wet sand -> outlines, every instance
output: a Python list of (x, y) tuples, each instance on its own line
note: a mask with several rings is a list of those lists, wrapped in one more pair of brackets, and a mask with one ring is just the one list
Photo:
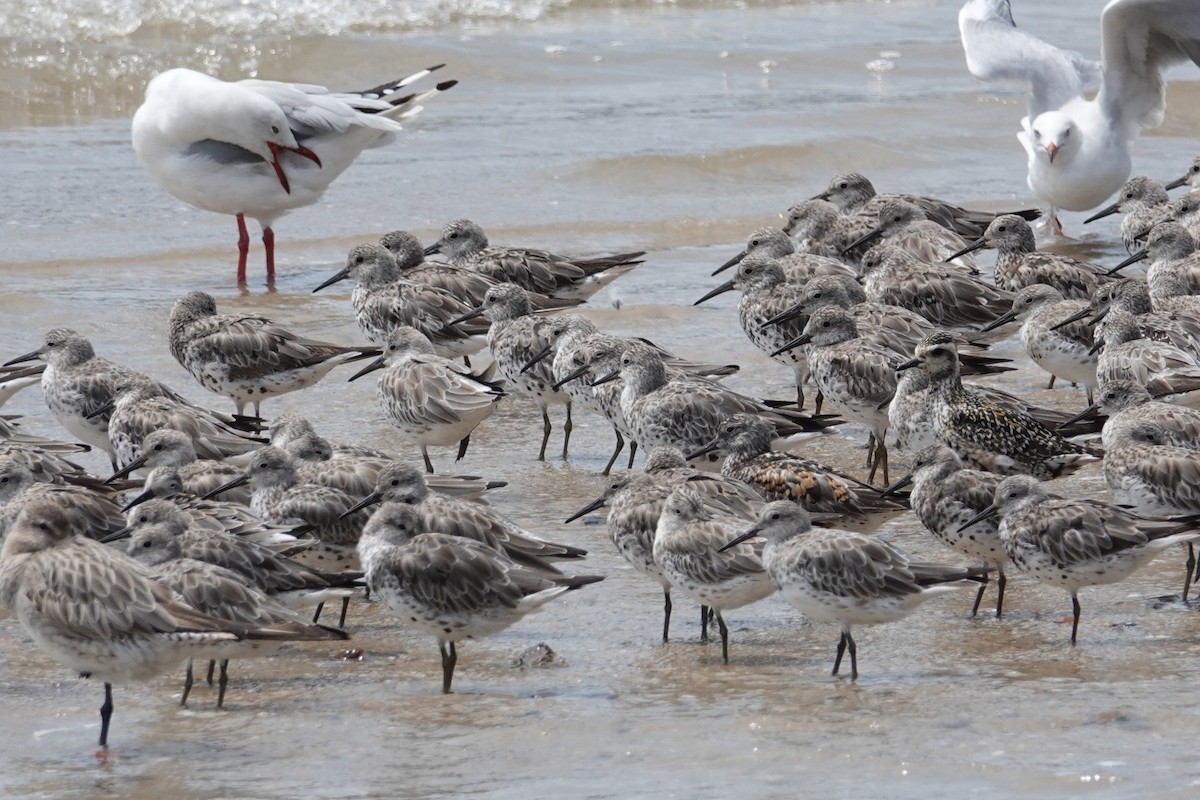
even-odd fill
[[(356, 600), (347, 622), (365, 659), (339, 662), (325, 646), (290, 647), (268, 659), (233, 664), (226, 711), (215, 710), (215, 691), (198, 686), (186, 710), (177, 707), (182, 674), (117, 691), (111, 753), (94, 757), (101, 686), (77, 679), (33, 649), (12, 619), (0, 619), (0, 792), (9, 797), (349, 798), (354, 797), (772, 797), (797, 795), (922, 797), (1181, 796), (1200, 780), (1194, 751), (1199, 616), (1154, 598), (1179, 590), (1184, 553), (1171, 552), (1124, 584), (1084, 591), (1079, 648), (1068, 647), (1069, 598), (1019, 577), (1010, 582), (1005, 619), (968, 618), (972, 592), (935, 599), (903, 623), (858, 631), (861, 677), (857, 684), (828, 676), (838, 632), (804, 621), (777, 597), (731, 613), (731, 665), (721, 665), (719, 647), (697, 645), (696, 609), (677, 597), (672, 644), (660, 646), (661, 592), (621, 562), (601, 524), (560, 522), (596, 495), (612, 443), (606, 422), (579, 414), (569, 462), (534, 462), (541, 427), (530, 404), (510, 402), (472, 437), (471, 453), (453, 469), (509, 480), (491, 502), (533, 531), (592, 551), (578, 570), (609, 576), (493, 638), (462, 645), (454, 696), (442, 697), (436, 643), (394, 625), (385, 609)], [(345, 342), (359, 341), (345, 288), (309, 293), (338, 268), (350, 245), (402, 226), (428, 240), (451, 217), (472, 216), (500, 243), (529, 243), (578, 254), (646, 248), (648, 264), (598, 296), (587, 309), (606, 330), (649, 337), (685, 355), (744, 364), (730, 385), (763, 396), (790, 397), (790, 373), (753, 349), (738, 327), (731, 294), (693, 310), (690, 304), (719, 281), (708, 277), (750, 231), (823, 186), (838, 169), (860, 169), (885, 190), (926, 191), (981, 207), (1027, 206), (1022, 153), (1013, 136), (1024, 105), (1014, 92), (979, 84), (966, 75), (953, 24), (956, 3), (821, 4), (759, 9), (644, 5), (560, 10), (536, 22), (450, 24), (431, 29), (258, 42), (253, 60), (238, 43), (220, 63), (232, 73), (250, 59), (265, 75), (364, 85), (400, 65), (446, 61), (461, 85), (431, 105), (396, 146), (370, 152), (316, 205), (281, 220), (278, 293), (262, 290), (260, 250), (252, 248), (249, 295), (233, 288), (234, 222), (185, 207), (150, 184), (128, 148), (128, 119), (155, 61), (79, 88), (35, 70), (25, 90), (0, 99), (0, 174), (6, 185), (0, 339), (9, 357), (31, 349), (46, 328), (67, 324), (92, 338), (100, 355), (138, 367), (221, 409), (226, 401), (203, 392), (166, 352), (164, 318), (173, 299), (194, 287), (213, 292), (221, 308), (259, 311), (308, 334)], [(387, 427), (369, 379), (347, 384), (341, 370), (310, 391), (266, 403), (265, 414), (302, 409), (331, 438), (385, 444), (416, 459)], [(1194, 154), (1200, 86), (1193, 71), (1171, 85), (1167, 125), (1139, 142), (1135, 171), (1173, 178)], [(1045, 9), (1021, 9), (1020, 24), (1093, 54), (1099, 2), (1056, 21)], [(1119, 259), (1115, 220), (1084, 229), (1071, 214), (1065, 223), (1080, 239), (1057, 247), (1110, 265)], [(1044, 390), (1045, 376), (1027, 363), (993, 382), (1047, 404), (1079, 409), (1082, 390)], [(805, 452), (858, 474), (865, 436), (812, 438)], [(908, 516), (883, 533), (922, 558), (952, 558)], [(37, 432), (58, 433), (35, 389), (5, 405)], [(566, 667), (518, 670), (514, 655), (541, 641), (555, 648)], [(1054, 486), (1065, 494), (1099, 495), (1104, 481), (1095, 466)], [(887, 73), (865, 68), (884, 51), (900, 51)], [(156, 58), (181, 47), (168, 35)], [(22, 63), (9, 59), (7, 85)]]

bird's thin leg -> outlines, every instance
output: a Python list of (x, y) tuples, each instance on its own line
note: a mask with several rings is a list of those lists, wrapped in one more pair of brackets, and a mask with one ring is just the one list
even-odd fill
[(227, 667), (228, 669), (228, 659), (223, 659), (220, 663), (220, 673), (218, 683), (219, 687), (217, 707), (222, 709), (228, 681)]
[(669, 628), (672, 609), (672, 602), (669, 588), (664, 586), (664, 619), (662, 640), (665, 645), (669, 640)]
[(186, 706), (187, 699), (194, 682), (193, 665), (193, 659), (189, 658), (187, 662), (187, 666), (184, 685), (182, 695), (180, 702), (180, 706)]
[(801, 381), (797, 381), (796, 387), (797, 399), (797, 410), (803, 410), (805, 398), (804, 391)]
[(350, 597), (348, 595), (342, 598), (342, 606), (339, 621), (339, 628), (344, 628)]
[(246, 225), (245, 219), (243, 214), (239, 213), (236, 217), (239, 232), (238, 245), (239, 258), (237, 268), (237, 281), (239, 286), (244, 286), (247, 284), (246, 273), (249, 245), (249, 234)]
[(728, 664), (729, 660), (728, 655), (728, 628), (719, 610), (716, 613), (716, 619), (721, 637), (723, 663)]
[(814, 401), (814, 414), (819, 415), (822, 409), (824, 401), (824, 396), (822, 392), (818, 391), (816, 397)]
[(470, 440), (470, 436), (469, 434), (460, 441), (457, 455), (455, 461), (460, 461), (464, 458), (468, 450)]
[(1092, 405), (1094, 402), (1094, 391), (1092, 387), (1088, 386), (1086, 389), (1086, 398), (1089, 405)]
[(602, 474), (606, 476), (610, 475), (612, 468), (625, 445), (625, 441), (621, 432), (614, 427), (614, 432), (617, 438), (617, 443), (615, 449)]
[(1196, 559), (1194, 545), (1189, 542), (1187, 560), (1185, 566), (1185, 579), (1182, 597), (1182, 601), (1186, 604), (1188, 601), (1188, 595), (1192, 579), (1193, 572), (1196, 565)]
[(447, 694), (451, 693), (451, 685), (454, 671), (457, 659), (456, 647), (454, 642), (446, 643), (439, 641), (439, 647), (441, 654), (443, 670), (443, 693)]
[(997, 588), (998, 594), (996, 610), (996, 618), (1000, 619), (1002, 616), (1003, 601), (1007, 579), (1002, 565), (998, 569)]
[(847, 637), (847, 633), (842, 631), (838, 642), (834, 665), (831, 674), (835, 676), (838, 674), (846, 647)]
[(1072, 646), (1076, 645), (1077, 634), (1077, 630), (1081, 614), (1081, 609), (1080, 604), (1076, 595), (1072, 593), (1073, 617), (1071, 640)]
[(707, 606), (703, 605), (701, 607), (701, 634), (700, 641), (703, 645), (708, 643), (708, 628), (709, 610)]
[(847, 648), (850, 654), (851, 666), (851, 680), (856, 680), (858, 676), (856, 652), (856, 644), (850, 632), (847, 630), (846, 635)]
[(539, 461), (545, 461), (545, 454), (552, 427), (548, 414), (548, 410), (546, 406), (541, 407), (543, 419), (543, 438), (538, 458)]
[(274, 245), (274, 236), (273, 229), (269, 226), (264, 226), (262, 237), (265, 253), (266, 271), (267, 285), (274, 288), (275, 278)]
[(112, 696), (112, 683), (104, 683), (105, 693), (105, 699), (100, 709), (101, 725), (99, 741), (99, 746), (107, 748), (108, 744), (108, 735), (111, 717), (114, 707)]
[(214, 660), (209, 660), (208, 665), (207, 677), (206, 679), (209, 686), (212, 686), (214, 681), (214, 674), (216, 663)]
[(867, 448), (867, 456), (866, 467), (871, 470), (870, 475), (868, 479), (868, 483), (873, 483), (874, 479), (875, 471), (878, 465), (876, 449), (878, 444), (873, 432), (869, 437)]
[(564, 437), (562, 455), (564, 462), (568, 457), (568, 447), (571, 432), (573, 428), (572, 415), (572, 406), (569, 401), (566, 406), (566, 420), (563, 427), (564, 433)]
[(1046, 389), (1049, 390), (1053, 389), (1056, 381), (1057, 376), (1052, 374), (1049, 379)]
[(876, 460), (882, 462), (883, 480), (883, 485), (890, 485), (889, 460), (889, 454), (883, 438), (878, 438), (876, 445)]
[(638, 446), (636, 441), (631, 440), (629, 444), (630, 446), (629, 453), (628, 470), (633, 468)]
[(426, 470), (426, 472), (432, 474), (434, 469), (427, 450), (426, 446), (422, 444), (422, 453)]
[(318, 622), (322, 612), (323, 611), (324, 601), (321, 601), (316, 607), (313, 619), (313, 624), (316, 624)]
[(985, 574), (977, 592), (977, 594), (972, 608), (971, 615), (972, 617), (976, 616), (988, 584), (988, 576)]

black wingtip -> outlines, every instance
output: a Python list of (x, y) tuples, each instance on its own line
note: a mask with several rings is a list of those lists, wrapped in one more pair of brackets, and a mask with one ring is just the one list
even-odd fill
[(438, 83), (435, 88), (440, 91), (446, 91), (453, 87), (457, 85), (459, 81), (456, 79), (454, 80), (450, 80)]

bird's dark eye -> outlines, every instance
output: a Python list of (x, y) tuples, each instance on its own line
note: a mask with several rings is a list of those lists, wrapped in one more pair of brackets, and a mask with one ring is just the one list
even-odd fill
[(821, 324), (823, 328), (827, 328), (831, 326), (829, 321), (825, 321)]
[(780, 515), (776, 512), (771, 514), (770, 519), (775, 520), (779, 519)]
[(365, 259), (364, 256), (360, 255), (355, 258), (355, 262), (356, 264), (360, 264), (364, 263)]
[(145, 541), (142, 546), (145, 548), (150, 548), (154, 544), (150, 541)]
[(151, 448), (155, 451), (161, 451), (162, 449), (162, 444), (158, 444)]
[(280, 129), (278, 126), (272, 125), (271, 130), (273, 134), (278, 134), (280, 133)]
[(849, 183), (847, 182), (843, 182), (839, 184), (839, 188), (844, 189), (845, 189), (849, 187)]
[(1007, 230), (1007, 226), (1002, 225), (997, 228), (998, 232), (1004, 232)]
[(455, 239), (460, 235), (456, 232), (452, 232), (446, 237), (449, 239)]
[(34, 525), (39, 529), (48, 532), (49, 528), (48, 524), (44, 522), (39, 522)]
[(815, 292), (812, 296), (812, 299), (820, 299), (822, 296), (822, 292), (818, 291), (819, 292)]
[(390, 484), (391, 486), (396, 487), (400, 485), (400, 484), (399, 480), (395, 479), (393, 479)]
[(7, 483), (10, 479), (6, 476), (2, 477), (0, 477), (0, 483)]

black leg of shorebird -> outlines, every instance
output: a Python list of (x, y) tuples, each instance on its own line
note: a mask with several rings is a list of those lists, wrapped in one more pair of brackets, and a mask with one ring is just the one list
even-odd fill
[(868, 479), (868, 483), (873, 482), (874, 477), (875, 459), (875, 452), (876, 440), (873, 433), (869, 435), (867, 447), (867, 454), (865, 467), (872, 471)]
[(1196, 559), (1194, 545), (1188, 542), (1188, 555), (1185, 564), (1185, 580), (1182, 595), (1182, 600), (1184, 604), (1188, 604), (1188, 596), (1193, 579), (1194, 572), (1196, 565)]
[(720, 611), (715, 611), (715, 617), (721, 637), (723, 663), (728, 664), (729, 660), (728, 655), (728, 629)]
[(1092, 387), (1086, 387), (1086, 395), (1087, 401), (1089, 406), (1094, 404), (1094, 392)]
[(625, 445), (625, 441), (621, 432), (614, 427), (614, 432), (617, 438), (617, 443), (614, 451), (601, 475), (607, 476), (610, 475), (612, 468), (623, 449)]
[(630, 452), (627, 469), (631, 469), (633, 468), (637, 450), (638, 446), (636, 441), (630, 441)]
[(548, 414), (548, 410), (546, 406), (542, 406), (541, 410), (543, 418), (543, 438), (538, 458), (539, 461), (545, 461), (545, 454), (552, 427)]
[(105, 693), (105, 699), (100, 709), (101, 723), (99, 742), (100, 747), (108, 748), (108, 735), (111, 717), (114, 709), (112, 694), (112, 683), (104, 683)]
[(816, 397), (814, 401), (814, 414), (819, 415), (822, 409), (824, 401), (824, 397), (823, 393), (818, 390)]
[(207, 680), (207, 684), (211, 687), (214, 682), (214, 674), (216, 663), (213, 659), (208, 662), (208, 668), (206, 680)]
[(701, 631), (700, 644), (708, 644), (708, 632), (709, 610), (707, 606), (701, 605)]
[(1051, 374), (1047, 385), (1045, 389), (1050, 390), (1054, 388), (1057, 376)]
[(798, 383), (796, 387), (797, 401), (797, 409), (802, 411), (804, 406), (805, 398), (803, 387)]
[(441, 655), (443, 671), (443, 693), (447, 694), (451, 693), (451, 686), (453, 675), (457, 660), (457, 653), (455, 643), (451, 642), (447, 643), (439, 641), (439, 648)]
[(857, 662), (857, 656), (856, 643), (848, 629), (845, 633), (847, 649), (850, 655), (851, 667), (851, 680), (857, 680), (858, 675)]
[(469, 434), (460, 441), (456, 458), (456, 462), (462, 460), (467, 453), (470, 441), (470, 436)]
[(426, 472), (432, 474), (434, 469), (427, 450), (426, 446), (422, 445), (422, 454), (424, 461)]
[(835, 659), (831, 674), (835, 676), (839, 673), (841, 664), (847, 645), (847, 641), (848, 635), (844, 628), (841, 633), (837, 647)]
[(971, 613), (972, 618), (976, 616), (989, 581), (988, 575), (985, 572), (981, 580), (974, 602)]
[(1073, 592), (1072, 597), (1073, 619), (1072, 623), (1071, 642), (1072, 647), (1076, 645), (1078, 624), (1079, 624), (1081, 613), (1081, 608), (1077, 597)]
[(184, 686), (180, 702), (180, 706), (185, 706), (194, 682), (193, 659), (189, 658), (187, 663)]
[(568, 456), (568, 450), (570, 435), (573, 428), (572, 415), (572, 407), (569, 402), (566, 406), (566, 418), (563, 429), (564, 433), (564, 437), (562, 455), (563, 460), (567, 460)]
[(665, 645), (669, 640), (669, 630), (672, 607), (672, 602), (669, 588), (664, 587), (664, 619), (662, 640)]
[(998, 566), (997, 571), (998, 575), (997, 580), (997, 589), (998, 595), (996, 609), (996, 619), (1002, 618), (1002, 612), (1005, 589), (1007, 581), (1003, 566)]
[(319, 620), (320, 617), (323, 610), (324, 602), (322, 601), (317, 604), (314, 615), (313, 620), (313, 624), (316, 624)]
[(217, 707), (222, 709), (228, 681), (228, 659), (223, 659), (220, 663), (220, 671), (218, 683), (218, 698)]
[(350, 597), (347, 595), (342, 598), (342, 604), (338, 628), (345, 628), (345, 623)]

